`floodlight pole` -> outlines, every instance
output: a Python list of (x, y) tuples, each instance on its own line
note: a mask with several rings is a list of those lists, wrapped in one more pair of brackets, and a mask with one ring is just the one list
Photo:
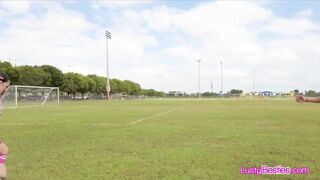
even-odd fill
[(198, 98), (201, 99), (200, 86), (200, 65), (201, 59), (199, 59), (197, 60), (198, 64)]
[(105, 32), (106, 40), (106, 78), (107, 82), (106, 86), (107, 100), (108, 102), (110, 99), (110, 90), (109, 75), (109, 69), (108, 54), (108, 39), (111, 39), (111, 33), (108, 31)]
[(223, 63), (224, 62), (220, 61), (221, 69), (221, 98), (223, 95)]
[(255, 95), (255, 69), (253, 69), (253, 95)]

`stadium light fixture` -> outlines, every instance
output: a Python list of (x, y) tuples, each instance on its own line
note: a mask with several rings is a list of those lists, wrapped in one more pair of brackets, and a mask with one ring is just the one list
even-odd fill
[(107, 100), (108, 102), (110, 99), (110, 89), (111, 91), (109, 80), (109, 69), (108, 54), (108, 39), (111, 39), (111, 33), (108, 31), (105, 32), (106, 40), (106, 78), (107, 82), (106, 86)]

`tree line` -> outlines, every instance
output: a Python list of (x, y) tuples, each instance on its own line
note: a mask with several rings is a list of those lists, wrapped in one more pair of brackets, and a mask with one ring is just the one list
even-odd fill
[[(49, 87), (59, 87), (60, 91), (65, 94), (69, 97), (75, 98), (77, 94), (81, 94), (82, 98), (87, 94), (90, 94), (91, 96), (102, 97), (106, 92), (106, 78), (93, 74), (88, 75), (84, 75), (77, 73), (72, 72), (64, 73), (56, 67), (51, 65), (33, 66), (28, 65), (14, 66), (8, 61), (0, 61), (0, 71), (7, 73), (10, 78), (12, 85), (42, 86)], [(142, 89), (139, 83), (128, 80), (120, 80), (115, 78), (110, 80), (111, 94), (131, 95), (136, 96), (140, 95), (142, 96), (157, 97), (163, 97), (165, 93), (157, 91), (153, 89)]]

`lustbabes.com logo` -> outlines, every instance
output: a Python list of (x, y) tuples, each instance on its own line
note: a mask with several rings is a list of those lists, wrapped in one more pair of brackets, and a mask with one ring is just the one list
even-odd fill
[(262, 165), (261, 167), (241, 167), (240, 170), (240, 174), (255, 175), (262, 175), (269, 174), (273, 175), (282, 174), (308, 174), (310, 173), (310, 169), (307, 167), (297, 167), (293, 168), (287, 167), (283, 167), (280, 165), (276, 167), (270, 167), (266, 165)]

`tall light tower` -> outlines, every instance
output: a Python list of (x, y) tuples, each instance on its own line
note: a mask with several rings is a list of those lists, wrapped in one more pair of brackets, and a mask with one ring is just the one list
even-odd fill
[(223, 95), (223, 63), (224, 62), (220, 61), (221, 69), (221, 98)]
[(253, 69), (253, 95), (255, 95), (255, 69)]
[(200, 86), (200, 64), (201, 60), (199, 59), (197, 60), (198, 64), (198, 98), (201, 99)]
[(109, 80), (109, 69), (108, 54), (108, 39), (111, 39), (111, 33), (108, 31), (105, 32), (106, 40), (106, 76), (107, 82), (106, 87), (107, 97), (107, 101), (111, 100), (110, 99), (110, 89), (111, 91)]

